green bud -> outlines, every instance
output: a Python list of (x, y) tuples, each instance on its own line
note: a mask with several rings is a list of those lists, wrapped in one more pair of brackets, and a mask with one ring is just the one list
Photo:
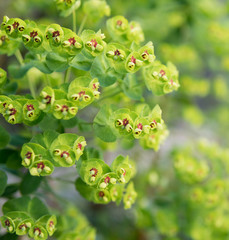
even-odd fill
[(106, 54), (107, 57), (112, 58), (113, 58), (115, 54), (114, 55), (114, 51), (108, 51)]
[(99, 44), (98, 43), (95, 49), (100, 52), (103, 51), (103, 46)]
[(130, 124), (127, 124), (125, 128), (126, 128), (126, 130), (128, 133), (132, 131), (133, 128), (132, 127)]
[(136, 65), (139, 67), (143, 65), (143, 61), (136, 59)]
[(83, 99), (85, 102), (89, 102), (91, 99), (92, 98), (88, 95), (83, 95)]
[(108, 185), (104, 182), (102, 182), (99, 186), (100, 188), (105, 189), (107, 186)]
[(34, 167), (30, 169), (30, 174), (33, 176), (39, 176), (39, 173), (37, 168)]
[(134, 70), (135, 66), (136, 65), (132, 62), (130, 62), (128, 63), (128, 67), (130, 70)]
[(24, 43), (24, 44), (28, 43), (31, 39), (29, 35), (24, 34), (22, 35), (22, 39)]

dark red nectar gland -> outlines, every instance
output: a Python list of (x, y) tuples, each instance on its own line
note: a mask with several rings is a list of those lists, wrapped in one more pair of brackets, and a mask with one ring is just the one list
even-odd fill
[(164, 70), (160, 70), (160, 73), (162, 77), (166, 74)]
[(119, 56), (121, 54), (119, 50), (118, 49), (114, 51), (114, 55)]
[(32, 152), (28, 152), (25, 154), (26, 158), (31, 159), (32, 156)]
[(11, 108), (10, 111), (11, 112), (10, 115), (11, 116), (16, 114), (17, 112), (18, 111), (14, 108)]
[(92, 46), (96, 48), (96, 47), (98, 43), (97, 43), (96, 39), (91, 39)]
[(48, 95), (43, 99), (47, 100), (46, 103), (46, 104), (50, 104), (51, 102), (51, 96)]
[(131, 58), (131, 62), (135, 64), (136, 64), (136, 57), (135, 59), (133, 55)]
[(103, 191), (100, 191), (99, 193), (99, 197), (103, 198), (105, 195)]
[(110, 181), (110, 177), (108, 175), (104, 180), (104, 181), (107, 185)]
[(118, 27), (119, 25), (119, 28), (122, 24), (122, 21), (120, 20), (119, 19), (116, 23)]
[(80, 93), (79, 91), (79, 95), (81, 98), (84, 94), (85, 96), (85, 91), (81, 91)]
[(34, 110), (34, 108), (32, 104), (28, 105), (27, 106), (27, 110), (30, 111)]
[(27, 225), (25, 224), (23, 224), (19, 226), (19, 229), (26, 228), (27, 228)]
[(54, 222), (52, 221), (49, 222), (49, 227), (53, 228), (52, 227), (54, 226)]
[(37, 31), (34, 31), (30, 32), (30, 37), (34, 38), (35, 37), (39, 34), (38, 33)]
[(78, 149), (82, 150), (82, 144), (80, 143), (79, 142), (77, 146), (78, 148)]
[(42, 234), (41, 233), (41, 232), (40, 228), (35, 228), (34, 230), (34, 234), (36, 232), (38, 232), (38, 235)]
[(37, 164), (37, 168), (43, 170), (45, 166), (43, 162), (41, 162)]
[(93, 172), (93, 173), (92, 177), (96, 177), (96, 176), (98, 172), (99, 171), (95, 168), (94, 168), (90, 169), (90, 172), (94, 171)]
[(60, 32), (59, 31), (55, 31), (52, 33), (52, 37), (55, 37), (60, 36)]
[(173, 87), (174, 82), (171, 78), (170, 82)]
[(73, 38), (69, 38), (68, 40), (70, 44), (70, 46), (73, 45), (75, 45), (76, 41), (74, 37)]
[(126, 126), (129, 122), (127, 118), (123, 119), (123, 125)]
[(7, 218), (7, 220), (5, 220), (4, 224), (5, 222), (5, 226), (9, 227), (10, 226), (10, 222)]
[(69, 106), (63, 105), (61, 109), (61, 112), (68, 111), (68, 107)]
[(143, 126), (140, 122), (138, 125), (137, 123), (137, 128), (141, 129), (142, 131), (143, 127)]
[(19, 27), (19, 23), (18, 22), (14, 22), (12, 25), (14, 29), (17, 29)]
[(69, 153), (67, 151), (63, 151), (61, 154), (62, 159), (64, 157), (65, 158), (69, 157)]

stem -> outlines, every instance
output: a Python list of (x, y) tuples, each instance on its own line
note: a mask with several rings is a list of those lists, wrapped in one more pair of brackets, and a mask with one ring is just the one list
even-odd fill
[(62, 182), (67, 183), (75, 184), (75, 182), (73, 181), (60, 178), (56, 177), (47, 177), (51, 180), (58, 181)]
[[(29, 80), (33, 78), (30, 78), (29, 73), (29, 71), (27, 74), (29, 86), (30, 91), (34, 99), (36, 95), (34, 87), (32, 82), (33, 81)], [(15, 52), (15, 56), (22, 67), (24, 64), (24, 60), (19, 49)]]
[(76, 32), (76, 14), (74, 10), (72, 14), (73, 20), (73, 32), (77, 33)]
[(19, 49), (15, 52), (15, 56), (22, 67), (23, 64), (24, 66), (24, 63), (22, 62), (24, 62), (23, 58)]
[(64, 83), (67, 83), (69, 80), (70, 75), (71, 71), (70, 73), (71, 67), (70, 67), (66, 70), (64, 78)]
[(84, 26), (87, 19), (87, 15), (85, 15), (81, 23), (80, 27), (78, 31), (78, 35), (80, 35), (82, 31)]
[(50, 86), (51, 86), (51, 84), (50, 80), (47, 75), (48, 74), (44, 74), (44, 78), (47, 85)]

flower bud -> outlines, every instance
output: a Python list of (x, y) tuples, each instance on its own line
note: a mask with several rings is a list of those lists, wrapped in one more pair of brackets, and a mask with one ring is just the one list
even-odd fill
[(95, 48), (96, 50), (100, 52), (103, 51), (103, 46), (99, 44), (97, 44)]
[(114, 51), (108, 51), (106, 54), (107, 57), (109, 58), (113, 58), (115, 54), (114, 55)]
[(128, 68), (131, 70), (133, 70), (135, 68), (135, 64), (133, 62), (129, 62), (128, 64)]

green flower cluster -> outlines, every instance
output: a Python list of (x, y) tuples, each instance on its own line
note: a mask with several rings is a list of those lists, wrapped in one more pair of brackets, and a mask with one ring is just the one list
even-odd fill
[(41, 121), (43, 116), (42, 112), (39, 108), (39, 102), (28, 95), (24, 96), (18, 95), (9, 95), (11, 96), (0, 95), (0, 113), (4, 116), (5, 120), (12, 124), (22, 123), (22, 122), (27, 125), (34, 125)]
[(123, 196), (123, 200), (125, 209), (130, 208), (135, 201), (137, 194), (134, 189), (133, 183), (131, 181), (128, 185), (125, 190), (125, 186), (135, 174), (135, 165), (128, 157), (124, 157), (120, 155), (113, 161), (110, 167), (106, 164), (103, 160), (95, 158), (84, 159), (80, 160), (77, 164), (77, 170), (80, 176), (76, 182), (76, 187), (80, 194), (87, 199), (96, 203), (106, 204), (112, 201), (118, 204), (120, 203)]
[(145, 83), (148, 89), (154, 93), (156, 95), (161, 95), (166, 94), (178, 89), (180, 85), (179, 86), (178, 77), (178, 72), (175, 66), (170, 62), (168, 62), (167, 66), (166, 66), (162, 64), (158, 61), (157, 60), (154, 64), (146, 68), (144, 68), (144, 77)]
[(21, 153), (22, 163), (23, 166), (29, 169), (31, 175), (36, 176), (45, 176), (49, 175), (54, 171), (54, 167), (69, 167), (73, 166), (83, 153), (86, 142), (84, 137), (69, 133), (58, 134), (58, 133), (51, 131), (45, 131), (43, 135), (41, 134), (36, 135), (30, 142), (23, 145)]
[[(29, 197), (20, 197), (22, 198), (13, 199), (6, 202), (3, 206), (3, 215), (0, 219), (2, 226), (10, 233), (15, 233), (20, 236), (23, 235), (27, 235), (35, 240), (44, 240), (48, 239), (48, 236), (52, 236), (56, 230), (57, 220), (55, 215), (47, 214), (43, 215), (39, 214), (39, 208), (43, 208), (40, 213), (48, 213), (45, 205), (36, 197), (31, 200)], [(23, 210), (21, 209), (23, 206)]]
[(80, 7), (81, 3), (81, 0), (54, 0), (55, 3), (57, 8), (60, 12), (60, 15), (64, 17), (66, 17), (73, 13), (76, 9)]
[(132, 21), (129, 23), (127, 19), (125, 17), (121, 16), (116, 16), (112, 18), (110, 18), (107, 22), (107, 28), (112, 38), (116, 41), (126, 43), (132, 43), (132, 41), (136, 42), (138, 44), (144, 41), (144, 34), (140, 25), (140, 24), (134, 21)]
[(39, 99), (39, 108), (43, 111), (47, 113), (52, 113), (55, 118), (67, 120), (74, 117), (78, 111), (78, 109), (81, 109), (92, 103), (94, 100), (99, 98), (100, 92), (98, 91), (99, 87), (99, 83), (97, 79), (92, 79), (89, 77), (83, 76), (75, 79), (69, 84), (65, 84), (58, 89), (53, 89), (47, 86), (41, 91)]

